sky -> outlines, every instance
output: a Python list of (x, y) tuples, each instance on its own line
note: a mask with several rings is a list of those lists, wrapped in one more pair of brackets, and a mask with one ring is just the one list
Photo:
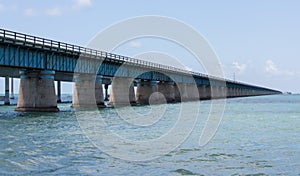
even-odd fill
[[(96, 34), (114, 24), (121, 21), (138, 16), (153, 15), (173, 18), (191, 26), (205, 38), (218, 56), (226, 78), (233, 79), (235, 74), (235, 79), (239, 81), (267, 87), (283, 91), (289, 91), (300, 94), (300, 62), (299, 58), (300, 50), (300, 1), (294, 0), (268, 0), (240, 1), (236, 0), (220, 1), (214, 0), (210, 1), (194, 0), (186, 1), (172, 0), (133, 0), (129, 1), (115, 0), (106, 1), (98, 0), (26, 0), (0, 0), (0, 28), (16, 31), (83, 46), (87, 46)], [(159, 39), (149, 38), (142, 38), (129, 41), (116, 49), (115, 52), (121, 55), (138, 56), (145, 52), (154, 51), (166, 53), (177, 58), (186, 65), (186, 68), (191, 70), (205, 72), (200, 66), (194, 63), (191, 55), (173, 43)], [(70, 83), (63, 87), (63, 93), (68, 93), (71, 89)], [(0, 82), (0, 94), (4, 89), (3, 78)]]

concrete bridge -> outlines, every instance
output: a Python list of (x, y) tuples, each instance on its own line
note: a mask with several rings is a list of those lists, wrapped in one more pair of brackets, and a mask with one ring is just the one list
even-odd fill
[[(162, 103), (189, 101), (196, 101), (204, 99), (212, 99), (278, 94), (282, 92), (266, 88), (223, 79), (203, 74), (168, 66), (95, 50), (65, 43), (6, 30), (0, 29), (0, 76), (5, 77), (5, 103), (9, 105), (9, 78), (20, 78), (19, 98), (16, 111), (58, 111), (57, 102), (60, 101), (60, 95), (61, 81), (65, 81), (74, 82), (72, 107), (76, 108), (85, 107), (104, 107), (104, 101), (107, 97), (108, 85), (111, 85), (111, 89), (109, 103), (114, 106), (123, 106), (137, 104)], [(58, 82), (57, 91), (55, 93), (54, 81)], [(103, 96), (103, 83), (105, 86), (105, 96)], [(59, 95), (57, 100), (56, 93)]]

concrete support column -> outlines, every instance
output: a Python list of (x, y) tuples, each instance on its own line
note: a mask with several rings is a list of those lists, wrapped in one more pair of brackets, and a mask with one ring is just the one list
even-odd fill
[(241, 97), (242, 96), (242, 92), (240, 88), (237, 88), (237, 97)]
[(234, 97), (238, 97), (239, 96), (238, 93), (238, 88), (233, 88), (233, 95)]
[(57, 81), (57, 103), (61, 103), (61, 81)]
[(212, 89), (211, 91), (212, 87), (209, 85), (207, 86), (206, 87), (206, 98), (204, 99), (212, 99)]
[(5, 78), (5, 94), (4, 101), (4, 105), (10, 105), (9, 92), (9, 78), (7, 75)]
[(238, 88), (234, 88), (234, 95), (235, 97), (239, 97), (240, 96), (239, 93), (239, 89)]
[(251, 94), (250, 90), (248, 88), (246, 91), (247, 96), (250, 96)]
[(11, 80), (11, 88), (10, 92), (11, 90), (10, 99), (14, 99), (14, 81), (12, 77)]
[(187, 85), (186, 83), (177, 83), (178, 90), (180, 94), (180, 95), (181, 102), (184, 102), (189, 100), (188, 94)]
[(230, 88), (229, 93), (227, 96), (230, 97), (235, 97), (235, 88)]
[(244, 95), (244, 89), (240, 89), (240, 96), (243, 97)]
[(91, 75), (87, 74), (78, 74), (74, 76), (74, 83), (75, 81), (73, 95), (72, 107), (75, 108), (94, 108), (105, 107), (104, 103), (103, 94), (102, 81), (102, 77), (100, 76)]
[(233, 88), (233, 95), (234, 97), (238, 97), (238, 88)]
[(196, 84), (186, 84), (186, 88), (188, 97), (188, 101), (198, 101), (200, 98), (197, 86)]
[(243, 89), (241, 88), (240, 87), (239, 92), (240, 96), (243, 97), (244, 95)]
[(162, 93), (164, 95), (167, 102), (168, 103), (176, 102), (175, 101), (175, 93), (174, 82), (159, 82), (158, 85), (158, 92)]
[(166, 100), (162, 94), (157, 92), (159, 91), (158, 90), (157, 81), (139, 80), (137, 83), (136, 102), (139, 104), (157, 104), (166, 102)]
[(181, 102), (181, 96), (179, 88), (177, 83), (175, 83), (174, 86), (174, 90), (175, 102)]
[(217, 86), (211, 86), (211, 98), (214, 99), (220, 98), (220, 92), (219, 88), (221, 87)]
[(227, 87), (226, 89), (227, 91), (226, 95), (227, 99), (229, 97), (233, 97), (231, 96), (232, 94), (232, 88)]
[(108, 89), (109, 85), (107, 84), (106, 83), (104, 87), (105, 89), (105, 97), (104, 101), (109, 101), (108, 94)]
[(115, 107), (120, 106), (126, 106), (135, 105), (136, 103), (134, 89), (133, 78), (118, 77), (114, 77), (112, 81), (111, 88), (109, 104), (115, 106)]
[(257, 90), (254, 90), (252, 91), (253, 95), (258, 95), (257, 92)]
[(235, 88), (234, 91), (234, 96), (237, 97), (241, 96), (240, 93), (240, 89), (239, 88)]
[(206, 89), (205, 85), (199, 85), (197, 86), (198, 88), (199, 100), (204, 99), (206, 93)]
[(241, 93), (243, 97), (246, 96), (246, 90), (245, 89), (241, 89)]
[(226, 98), (227, 96), (227, 87), (220, 87), (220, 98)]
[(211, 87), (208, 85), (200, 85), (199, 84), (198, 89), (200, 100), (207, 100), (211, 98)]
[(235, 89), (233, 88), (228, 88), (227, 95), (227, 97), (235, 97)]
[(55, 92), (54, 80), (54, 76), (55, 72), (47, 70), (41, 71), (29, 70), (27, 71), (20, 71), (20, 79), (21, 77), (20, 85), (18, 102), (17, 107), (14, 111), (25, 112), (29, 111), (44, 112), (56, 112), (60, 110), (57, 107), (57, 102)]

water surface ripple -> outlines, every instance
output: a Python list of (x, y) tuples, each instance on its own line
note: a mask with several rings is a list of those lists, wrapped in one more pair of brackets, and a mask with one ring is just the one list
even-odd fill
[[(74, 110), (69, 108), (70, 104), (59, 104), (61, 111), (57, 113), (17, 113), (13, 111), (14, 106), (0, 106), (0, 175), (146, 175), (249, 175), (300, 175), (300, 95), (276, 95), (259, 97), (239, 98), (228, 100), (222, 123), (215, 136), (205, 147), (198, 147), (199, 136), (206, 120), (210, 105), (209, 101), (202, 102), (198, 121), (196, 127), (190, 136), (180, 147), (160, 158), (145, 162), (130, 162), (114, 158), (102, 152), (90, 142), (80, 129)], [(128, 128), (120, 120), (111, 108), (100, 110), (103, 116), (113, 129), (123, 135), (138, 139), (143, 138), (155, 138), (174, 125), (170, 123), (165, 123), (175, 115), (180, 104), (171, 104), (167, 106), (171, 110), (164, 119), (149, 128), (143, 128), (142, 135), (135, 135), (138, 131), (135, 127)], [(147, 111), (148, 106), (135, 107), (135, 111)]]

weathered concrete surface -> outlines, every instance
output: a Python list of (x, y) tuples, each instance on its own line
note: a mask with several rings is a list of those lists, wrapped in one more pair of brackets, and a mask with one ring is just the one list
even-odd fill
[(10, 92), (11, 90), (10, 99), (14, 99), (15, 98), (14, 95), (14, 80), (15, 79), (11, 78), (11, 87)]
[(9, 78), (7, 75), (5, 78), (5, 94), (4, 105), (10, 105), (9, 92)]
[(25, 112), (31, 111), (44, 112), (56, 112), (60, 110), (57, 107), (57, 102), (55, 93), (54, 82), (54, 71), (33, 71), (30, 70), (26, 71), (21, 71), (20, 74), (21, 82), (20, 80), (20, 85), (18, 102), (17, 107), (14, 111)]
[(136, 100), (137, 104), (145, 105), (150, 104), (155, 104), (166, 103), (166, 100), (163, 94), (159, 92), (158, 93), (158, 88), (157, 81), (139, 80), (137, 84)]
[(211, 95), (210, 94), (210, 86), (206, 85), (198, 85), (198, 89), (199, 95), (200, 100), (205, 100), (210, 99)]
[(136, 103), (134, 89), (133, 78), (115, 77), (114, 77), (112, 81), (111, 90), (110, 95), (109, 104), (115, 107), (120, 106), (126, 106), (135, 105)]
[(57, 81), (57, 103), (61, 103), (61, 81)]
[(180, 97), (180, 101), (183, 102), (189, 101), (188, 93), (187, 88), (187, 84), (183, 83), (177, 83), (177, 88), (176, 92), (177, 90), (176, 95), (176, 99), (179, 99), (177, 96), (179, 95)]
[(158, 92), (162, 93), (164, 96), (167, 102), (167, 103), (171, 103), (175, 102), (175, 93), (174, 82), (159, 82), (158, 85)]
[(104, 103), (103, 94), (102, 81), (102, 77), (93, 75), (77, 74), (78, 75), (74, 75), (74, 80), (75, 84), (74, 85), (73, 96), (72, 107), (75, 108), (94, 108), (105, 107)]
[(175, 83), (174, 86), (174, 92), (175, 98), (175, 102), (181, 102), (181, 96), (179, 88), (177, 83)]
[(211, 99), (217, 99), (221, 97), (220, 88), (219, 86), (211, 86)]
[(175, 102), (181, 102), (192, 101), (196, 101), (200, 99), (200, 94), (202, 94), (198, 91), (202, 91), (201, 87), (200, 90), (196, 84), (178, 83), (176, 83), (174, 86)]
[(218, 89), (220, 89), (220, 98), (226, 98), (227, 96), (227, 90), (228, 92), (227, 87), (222, 86)]
[(227, 88), (227, 98), (230, 98), (235, 96), (234, 91), (235, 91), (234, 88)]
[(186, 89), (188, 98), (187, 101), (198, 101), (200, 98), (197, 86), (196, 84), (186, 84)]

